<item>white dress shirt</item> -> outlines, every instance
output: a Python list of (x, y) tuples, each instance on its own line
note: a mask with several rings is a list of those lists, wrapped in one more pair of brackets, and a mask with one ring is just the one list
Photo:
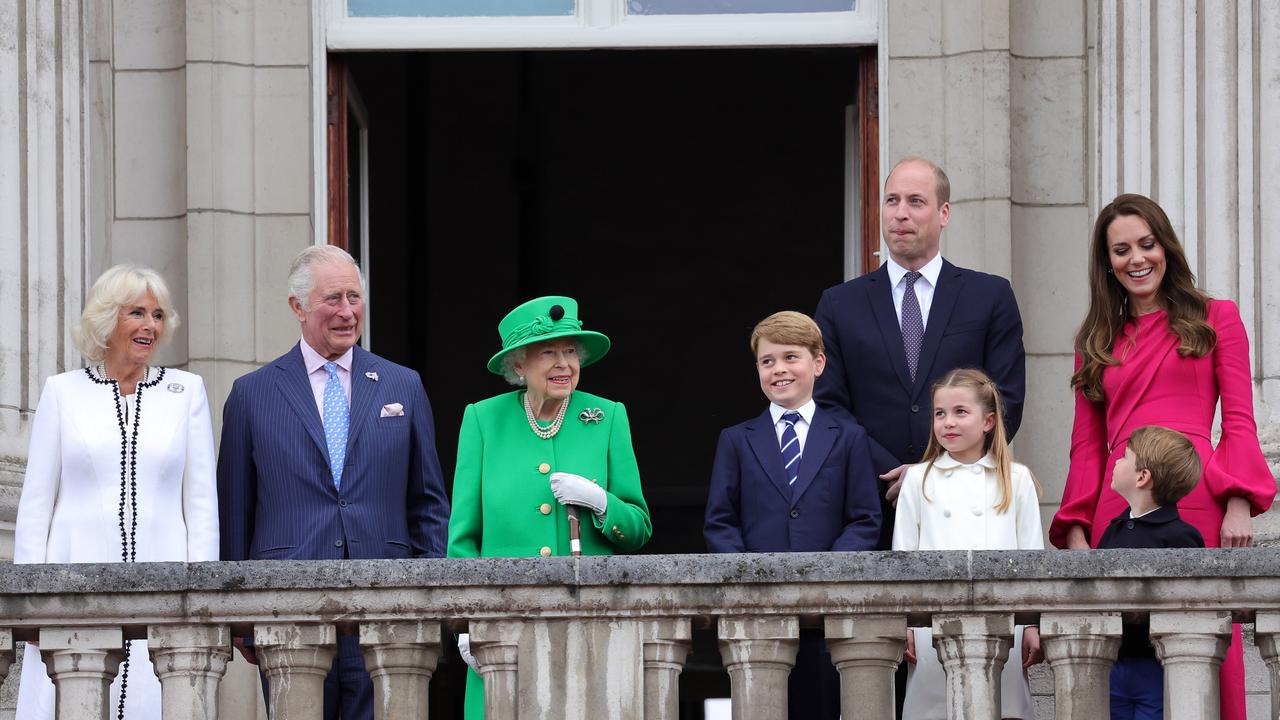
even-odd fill
[[(918, 271), (923, 276), (915, 282), (913, 287), (916, 293), (922, 317), (923, 327), (927, 329), (932, 299), (942, 267), (943, 261), (940, 252)], [(896, 314), (901, 328), (902, 307), (905, 290), (904, 278), (908, 270), (897, 263), (890, 257), (885, 261), (891, 285)]]
[[(807, 433), (816, 409), (816, 402), (811, 399), (807, 403), (796, 410), (801, 416), (800, 421), (795, 423), (795, 430), (802, 455), (806, 443)], [(789, 412), (789, 410), (775, 403), (771, 403), (769, 409), (774, 423), (775, 431), (780, 447), (782, 437), (786, 424), (781, 418), (784, 413)]]
[[(324, 391), (328, 378), (328, 374), (323, 365), (328, 361), (310, 346), (304, 338), (300, 342), (300, 347), (320, 418), (324, 418)], [(337, 366), (337, 373), (350, 408), (351, 390), (351, 370), (353, 358), (353, 349), (348, 349), (344, 354), (334, 361)]]

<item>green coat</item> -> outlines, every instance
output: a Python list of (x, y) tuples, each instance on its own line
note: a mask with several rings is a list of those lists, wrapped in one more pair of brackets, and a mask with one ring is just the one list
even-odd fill
[[(581, 509), (580, 531), (583, 555), (612, 555), (616, 550), (633, 551), (643, 546), (652, 534), (652, 523), (642, 492), (625, 406), (581, 391), (574, 391), (559, 434), (549, 439), (538, 438), (528, 425), (521, 389), (466, 406), (461, 426), (449, 526), (448, 557), (526, 557), (570, 555), (568, 516), (551, 492), (549, 474), (560, 471), (578, 474), (601, 485), (609, 496), (605, 515), (596, 518), (589, 509)], [(465, 717), (471, 720), (483, 718), (483, 683), (477, 674), (469, 671)], [(587, 409), (602, 411), (599, 422), (581, 420), (580, 415)]]

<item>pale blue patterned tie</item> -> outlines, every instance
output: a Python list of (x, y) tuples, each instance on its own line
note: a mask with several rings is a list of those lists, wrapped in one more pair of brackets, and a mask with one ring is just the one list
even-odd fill
[(780, 447), (785, 471), (789, 485), (793, 486), (797, 480), (801, 457), (801, 448), (795, 428), (795, 424), (801, 419), (801, 415), (795, 411), (787, 411), (781, 417), (782, 421), (786, 424), (783, 430), (780, 443)]
[(329, 454), (331, 473), (335, 487), (340, 489), (342, 472), (348, 435), (349, 417), (349, 406), (334, 362), (326, 362), (323, 367), (329, 376), (324, 389), (322, 419)]

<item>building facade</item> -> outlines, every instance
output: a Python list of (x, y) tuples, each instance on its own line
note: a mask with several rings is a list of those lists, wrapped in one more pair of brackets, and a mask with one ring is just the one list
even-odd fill
[[(232, 380), (280, 354), (299, 334), (284, 302), (288, 261), (301, 247), (331, 240), (338, 217), (366, 259), (381, 240), (368, 231), (371, 186), (358, 154), (335, 176), (329, 99), (331, 68), (349, 53), (536, 52), (602, 49), (867, 48), (874, 74), (864, 77), (846, 164), (844, 277), (863, 271), (880, 240), (873, 227), (878, 188), (895, 158), (911, 154), (938, 160), (952, 178), (952, 222), (943, 235), (943, 253), (954, 263), (1010, 277), (1024, 317), (1029, 396), (1015, 450), (1044, 483), (1043, 515), (1051, 518), (1065, 479), (1071, 415), (1072, 334), (1085, 312), (1087, 239), (1095, 212), (1121, 191), (1149, 194), (1168, 211), (1203, 289), (1238, 303), (1251, 341), (1256, 419), (1273, 470), (1280, 461), (1280, 286), (1267, 281), (1280, 264), (1280, 21), (1280, 0), (1204, 3), (1193, 0), (857, 0), (726, 0), (553, 0), (465, 3), (366, 0), (0, 0), (0, 305), (16, 311), (0, 327), (0, 558), (11, 552), (12, 526), (22, 482), (29, 428), (45, 377), (80, 365), (68, 335), (88, 286), (103, 269), (121, 261), (153, 265), (170, 281), (184, 323), (159, 359), (204, 376), (217, 426)], [(404, 332), (373, 306), (370, 329), (376, 339)], [(1280, 535), (1265, 515), (1257, 527), (1263, 543)], [(350, 190), (339, 213), (332, 198), (339, 184)], [(369, 292), (377, 303), (380, 280), (373, 272)], [(491, 327), (498, 315), (486, 312), (477, 321)]]

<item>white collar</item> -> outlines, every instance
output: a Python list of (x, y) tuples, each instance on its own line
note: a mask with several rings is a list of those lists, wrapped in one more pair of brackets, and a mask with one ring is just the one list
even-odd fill
[(996, 464), (990, 453), (985, 454), (984, 456), (974, 463), (966, 464), (956, 460), (949, 452), (945, 452), (934, 461), (934, 466), (943, 469), (951, 469), (963, 467), (973, 467), (980, 466), (984, 468), (995, 470)]
[[(803, 421), (807, 424), (812, 424), (813, 415), (816, 411), (816, 402), (811, 398), (809, 401), (795, 410), (800, 414)], [(775, 403), (770, 403), (769, 409), (775, 426), (780, 421), (783, 414), (791, 411)]]
[[(940, 253), (935, 256), (919, 270), (923, 278), (928, 282), (930, 286), (936, 288), (943, 264), (943, 260)], [(885, 262), (892, 287), (897, 287), (908, 270), (889, 257)]]
[[(329, 361), (321, 355), (303, 338), (300, 342), (300, 348), (308, 376), (321, 368)], [(354, 346), (333, 362), (350, 374), (352, 365)]]

